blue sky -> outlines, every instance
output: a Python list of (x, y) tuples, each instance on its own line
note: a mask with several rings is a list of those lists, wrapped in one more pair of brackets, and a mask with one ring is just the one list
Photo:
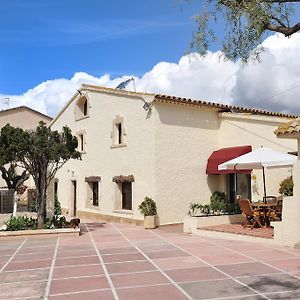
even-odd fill
[(140, 76), (161, 61), (177, 62), (188, 48), (194, 26), (191, 16), (195, 14), (197, 2), (191, 3), (181, 3), (175, 0), (112, 0), (108, 1), (90, 0), (35, 0), (11, 0), (1, 2), (0, 37), (0, 94), (20, 94), (44, 81), (57, 78), (70, 78), (76, 71), (82, 71), (97, 76), (108, 72), (113, 77), (127, 74)]
[[(54, 116), (83, 83), (115, 87), (122, 81), (130, 76), (135, 76), (137, 91), (160, 93), (235, 105), (300, 114), (299, 92), (300, 88), (300, 32), (288, 39), (281, 35), (271, 35), (262, 42), (266, 50), (262, 55), (260, 64), (251, 63), (244, 65), (238, 61), (234, 62), (221, 60), (217, 42), (205, 58), (195, 54), (186, 55), (196, 25), (192, 17), (200, 10), (202, 1), (198, 0), (12, 0), (6, 1), (2, 0), (0, 8), (0, 108), (6, 108), (4, 99), (8, 97), (10, 107), (26, 105), (47, 114)], [(221, 37), (224, 25), (220, 22), (215, 28)], [(299, 10), (296, 19), (300, 16)], [(133, 86), (126, 87), (132, 90)]]

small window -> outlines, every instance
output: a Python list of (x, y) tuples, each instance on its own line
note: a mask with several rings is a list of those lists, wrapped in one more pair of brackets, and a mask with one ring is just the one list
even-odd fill
[(92, 200), (93, 206), (98, 206), (99, 204), (99, 183), (97, 182), (92, 182)]
[(116, 144), (122, 144), (122, 125), (121, 123), (117, 123), (116, 126)]
[(80, 130), (82, 131), (78, 132), (77, 133), (78, 146), (77, 150), (83, 153), (87, 152), (86, 151), (86, 134), (85, 130)]
[(78, 120), (82, 119), (83, 118), (88, 117), (89, 113), (88, 100), (86, 96), (81, 96), (77, 102), (75, 108), (75, 119)]
[(83, 107), (83, 115), (86, 116), (87, 116), (87, 104), (88, 106), (87, 102), (87, 98), (84, 102)]
[(126, 134), (124, 124), (124, 117), (117, 115), (115, 119), (113, 121), (113, 125), (111, 134), (112, 142), (112, 148), (115, 148), (122, 147), (126, 146), (126, 142), (125, 140)]
[(84, 138), (83, 134), (79, 134), (79, 148), (82, 153), (84, 150)]
[(122, 209), (127, 210), (132, 210), (132, 183), (130, 182), (123, 182), (121, 183), (122, 195)]

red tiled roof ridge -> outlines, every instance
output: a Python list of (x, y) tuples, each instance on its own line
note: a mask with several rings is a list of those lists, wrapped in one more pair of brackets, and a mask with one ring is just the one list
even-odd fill
[(155, 100), (164, 102), (165, 101), (167, 102), (180, 103), (188, 105), (205, 106), (213, 108), (218, 108), (222, 110), (227, 110), (232, 112), (249, 113), (260, 115), (265, 115), (282, 117), (291, 118), (299, 118), (299, 116), (297, 115), (288, 114), (277, 112), (273, 112), (265, 110), (253, 108), (248, 108), (240, 106), (237, 106), (226, 104), (201, 100), (197, 100), (189, 98), (173, 96), (161, 94), (156, 94), (155, 96)]

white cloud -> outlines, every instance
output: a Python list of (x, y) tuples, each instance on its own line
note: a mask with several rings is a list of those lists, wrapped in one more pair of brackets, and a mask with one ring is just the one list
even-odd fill
[[(300, 34), (296, 34), (288, 39), (278, 35), (271, 36), (264, 41), (265, 52), (261, 55), (261, 63), (251, 63), (244, 65), (239, 62), (224, 61), (219, 59), (221, 52), (210, 52), (204, 59), (196, 54), (182, 57), (178, 63), (160, 62), (140, 78), (136, 77), (136, 87), (138, 91), (160, 93), (210, 101), (246, 106), (247, 107), (264, 108), (269, 110), (296, 113), (300, 114), (300, 102), (298, 98), (300, 91), (300, 61), (298, 57), (300, 45)], [(22, 95), (0, 95), (0, 98), (10, 97), (13, 106), (26, 105), (42, 112), (54, 116), (58, 111), (70, 98), (82, 83), (86, 83), (114, 87), (127, 77), (113, 79), (107, 74), (97, 77), (79, 71), (70, 79), (58, 79), (46, 81), (31, 89)], [(133, 91), (133, 85), (129, 84), (128, 89)]]

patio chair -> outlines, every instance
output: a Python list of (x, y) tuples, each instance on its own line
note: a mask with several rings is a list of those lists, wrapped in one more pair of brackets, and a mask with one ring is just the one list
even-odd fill
[(277, 196), (276, 202), (276, 206), (275, 211), (276, 217), (278, 217), (281, 221), (282, 219), (282, 214), (283, 202), (283, 198), (284, 197), (280, 196), (278, 198)]
[[(242, 212), (245, 216), (245, 223), (242, 225), (244, 229), (247, 225), (251, 225), (251, 229), (253, 229), (255, 225), (257, 225), (261, 227), (263, 227), (260, 221), (260, 217), (264, 216), (263, 215), (262, 212), (259, 208), (257, 209), (252, 209), (250, 201), (247, 199), (242, 199), (242, 198), (237, 201)], [(250, 223), (253, 222), (252, 224)]]
[(266, 203), (276, 203), (276, 201), (277, 197), (275, 196), (265, 196), (267, 197), (263, 197)]

